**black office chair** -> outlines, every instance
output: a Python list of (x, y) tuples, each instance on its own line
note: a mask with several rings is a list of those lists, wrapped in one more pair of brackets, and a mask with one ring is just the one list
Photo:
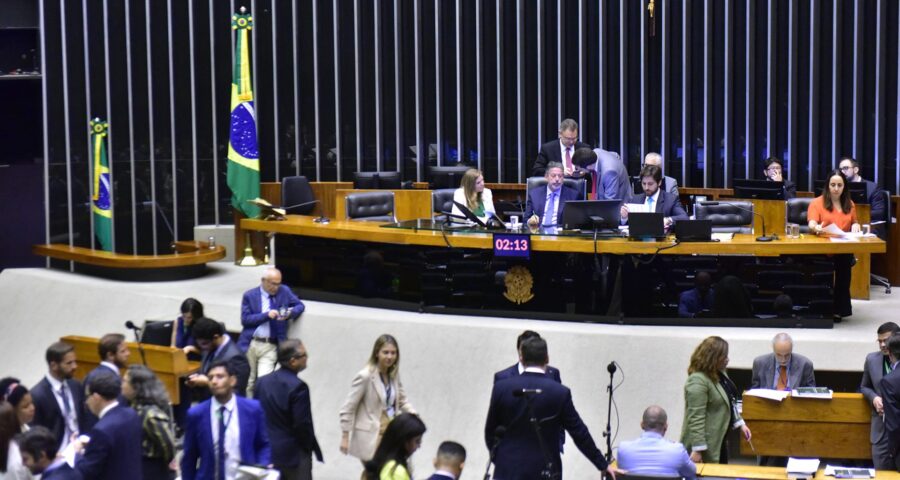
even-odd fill
[[(872, 218), (871, 222), (873, 233), (876, 233), (883, 240), (887, 243), (890, 238), (890, 232), (893, 221), (893, 213), (891, 210), (892, 206), (890, 194), (887, 190), (881, 190), (876, 194), (883, 195), (885, 204), (885, 218), (879, 219)], [(874, 273), (870, 273), (870, 283), (883, 286), (886, 294), (891, 294), (891, 285), (889, 279)]]
[(394, 210), (394, 192), (362, 192), (345, 195), (347, 217), (351, 220), (379, 222), (396, 222)]
[(753, 215), (753, 205), (751, 202), (737, 201), (732, 201), (727, 203), (718, 203), (714, 205), (704, 205), (702, 202), (695, 205), (695, 215), (697, 220), (712, 220), (712, 233), (733, 233), (748, 234), (752, 233)]
[(281, 203), (287, 214), (310, 215), (315, 208), (315, 197), (306, 176), (289, 176), (283, 178), (282, 182), (281, 197)]
[(814, 198), (797, 198), (790, 199), (785, 202), (785, 215), (786, 223), (794, 223), (799, 225), (799, 233), (809, 233), (808, 220), (808, 207)]
[[(575, 200), (583, 200), (586, 198), (587, 186), (587, 180), (584, 178), (577, 179), (573, 178), (565, 178), (563, 181), (563, 185), (572, 189), (579, 193)], [(529, 192), (534, 188), (547, 185), (547, 181), (545, 177), (529, 177), (526, 182), (526, 188)]]
[(453, 197), (456, 189), (451, 188), (433, 190), (431, 198), (432, 204), (431, 208), (433, 221), (442, 221), (446, 219), (446, 215), (442, 212), (451, 212), (453, 207)]

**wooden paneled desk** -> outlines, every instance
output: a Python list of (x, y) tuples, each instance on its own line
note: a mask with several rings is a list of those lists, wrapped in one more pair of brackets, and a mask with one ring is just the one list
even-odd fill
[[(697, 464), (698, 476), (703, 477), (735, 478), (761, 480), (782, 480), (788, 478), (784, 467), (769, 467), (749, 465), (709, 464)], [(891, 471), (880, 470), (876, 472), (876, 479), (895, 480), (900, 479), (900, 473)], [(834, 479), (834, 477), (829, 477), (824, 475), (824, 465), (815, 475), (814, 479)]]

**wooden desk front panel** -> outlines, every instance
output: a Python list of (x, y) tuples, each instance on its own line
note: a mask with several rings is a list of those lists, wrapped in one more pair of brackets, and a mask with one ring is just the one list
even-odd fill
[[(831, 400), (795, 398), (788, 397), (782, 403), (746, 395), (743, 398), (743, 417), (752, 431), (755, 454), (763, 455), (823, 458), (871, 459), (871, 447), (869, 442), (871, 411), (868, 403), (860, 393), (835, 393)], [(748, 444), (741, 442), (741, 454), (754, 455)]]
[[(784, 467), (770, 467), (750, 465), (714, 464), (697, 464), (697, 474), (704, 477), (712, 477), (735, 478), (759, 480), (783, 480), (788, 478)], [(900, 479), (900, 473), (892, 471), (877, 470), (876, 474), (876, 478), (880, 480), (893, 480)], [(835, 477), (829, 477), (824, 475), (824, 469), (819, 469), (815, 475), (814, 479), (828, 479), (833, 480)]]

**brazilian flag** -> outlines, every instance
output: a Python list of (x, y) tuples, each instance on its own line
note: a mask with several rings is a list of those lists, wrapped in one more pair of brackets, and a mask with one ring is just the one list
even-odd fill
[(233, 207), (251, 218), (257, 217), (261, 211), (257, 206), (247, 203), (247, 200), (258, 198), (260, 194), (259, 154), (256, 127), (256, 121), (250, 72), (248, 33), (252, 28), (252, 16), (243, 13), (232, 15), (232, 29), (236, 30), (235, 55), (231, 93), (231, 115), (227, 170), (227, 184), (232, 192), (231, 202)]
[(110, 173), (106, 147), (106, 139), (108, 127), (108, 123), (96, 118), (90, 121), (92, 149), (94, 162), (93, 169), (92, 202), (92, 209), (94, 220), (95, 234), (103, 250), (112, 251), (112, 211), (110, 207), (111, 192)]

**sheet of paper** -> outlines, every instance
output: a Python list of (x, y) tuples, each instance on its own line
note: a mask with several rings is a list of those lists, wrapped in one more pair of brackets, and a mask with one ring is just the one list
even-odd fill
[(629, 213), (649, 213), (646, 203), (636, 204), (638, 203), (626, 203), (625, 205)]
[(764, 398), (777, 401), (782, 401), (788, 396), (790, 392), (781, 390), (765, 389), (756, 388), (758, 389), (752, 389), (745, 391), (743, 395), (749, 395), (757, 397)]
[(834, 224), (830, 224), (823, 228), (823, 233), (842, 237), (847, 236), (847, 232), (845, 232), (838, 227)]
[(839, 237), (837, 236), (836, 236), (829, 237), (830, 241), (835, 242), (845, 243), (848, 242), (858, 242), (859, 238), (858, 237), (848, 236), (844, 237), (844, 236)]
[(805, 459), (790, 457), (787, 464), (787, 472), (792, 473), (815, 473), (817, 470), (820, 462), (819, 459)]
[(713, 233), (712, 232), (711, 237), (714, 241), (725, 242), (730, 242), (733, 238), (734, 234), (732, 233)]

